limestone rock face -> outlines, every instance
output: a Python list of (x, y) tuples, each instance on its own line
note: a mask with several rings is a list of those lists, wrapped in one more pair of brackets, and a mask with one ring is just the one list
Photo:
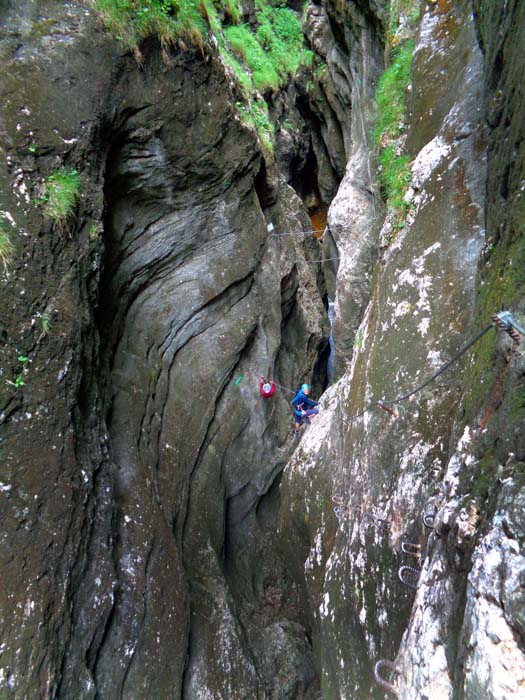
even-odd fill
[[(301, 262), (311, 252), (292, 238), (268, 238), (267, 225), (271, 220), (277, 231), (297, 230), (310, 224), (304, 208), (232, 110), (236, 96), (214, 51), (173, 55), (167, 66), (155, 41), (146, 44), (142, 66), (101, 31), (89, 3), (41, 2), (3, 9), (1, 105), (1, 209), (15, 247), (12, 267), (2, 274), (1, 414), (3, 529), (2, 645), (0, 694), (15, 698), (101, 698), (290, 697), (316, 684), (308, 631), (285, 567), (273, 548), (280, 473), (290, 452), (289, 395), (281, 391), (267, 404), (258, 395), (259, 374), (271, 375), (288, 388), (308, 378), (326, 342), (326, 319), (315, 274)], [(40, 201), (46, 177), (60, 167), (79, 171), (83, 190), (74, 215), (62, 226), (53, 225)]]
[[(523, 624), (525, 545), (522, 514), (525, 491), (523, 464), (525, 458), (523, 385), (524, 373), (523, 343), (518, 346), (502, 332), (496, 339), (490, 333), (475, 347), (465, 383), (464, 417), (455, 427), (456, 440), (435, 502), (436, 528), (429, 545), (410, 622), (399, 652), (399, 697), (412, 698), (414, 685), (421, 689), (421, 697), (511, 699), (521, 697), (525, 688), (524, 628)], [(519, 163), (523, 163), (524, 151), (523, 100), (516, 88), (522, 81), (525, 60), (519, 46), (523, 44), (524, 8), (520, 3), (509, 8), (475, 1), (476, 28), (484, 56), (484, 115), (488, 124), (488, 180), (486, 205), (487, 239), (481, 259), (479, 289), (474, 313), (482, 319), (501, 307), (510, 308), (521, 322), (525, 312), (523, 267), (524, 255), (522, 218), (524, 209)]]
[[(305, 598), (311, 601), (311, 617), (324, 697), (366, 697), (371, 690), (373, 664), (380, 659), (394, 660), (410, 615), (414, 595), (397, 577), (401, 566), (417, 567), (417, 558), (401, 552), (402, 542), (410, 542), (429, 552), (428, 532), (421, 515), (444, 507), (442, 488), (455, 450), (448, 447), (458, 429), (457, 418), (462, 401), (462, 380), (466, 361), (455, 364), (442, 378), (396, 408), (396, 417), (374, 405), (377, 400), (399, 398), (425, 380), (482, 327), (474, 315), (476, 271), (485, 236), (484, 221), (487, 135), (483, 121), (482, 58), (471, 12), (458, 8), (429, 5), (423, 16), (414, 58), (412, 128), (408, 139), (414, 155), (411, 192), (413, 207), (404, 231), (385, 249), (374, 273), (371, 298), (358, 331), (358, 338), (349, 370), (323, 397), (321, 417), (304, 437), (283, 476), (281, 522), (283, 539)], [(430, 597), (406, 646), (407, 661), (400, 670), (398, 686), (407, 697), (439, 697), (444, 680), (455, 673), (451, 628), (462, 604), (450, 592), (455, 586), (449, 579), (447, 587)], [(477, 511), (464, 503), (455, 516), (463, 522), (462, 547), (467, 552), (478, 528)], [(448, 644), (436, 649), (438, 637), (429, 632), (427, 652), (421, 651), (430, 607)], [(434, 587), (445, 571), (451, 554), (436, 556), (435, 570), (423, 580)], [(434, 81), (448, 83), (446, 102), (433, 101)], [(481, 548), (470, 579), (479, 581), (485, 562)], [(433, 676), (432, 687), (415, 673), (413, 661)], [(456, 584), (470, 571), (464, 555)], [(418, 135), (418, 123), (424, 123), (424, 137)], [(494, 347), (494, 331), (486, 339)], [(474, 655), (472, 664), (484, 664)], [(475, 608), (474, 595), (468, 609)]]

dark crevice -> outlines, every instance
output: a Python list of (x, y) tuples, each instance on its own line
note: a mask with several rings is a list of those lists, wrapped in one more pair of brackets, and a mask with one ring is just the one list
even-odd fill
[(239, 525), (239, 521), (234, 521), (232, 514), (233, 505), (236, 498), (242, 497), (244, 493), (253, 491), (253, 485), (249, 482), (244, 484), (236, 493), (229, 496), (226, 501), (226, 505), (224, 513), (223, 542), (221, 556), (224, 566), (224, 573), (228, 576), (231, 571), (235, 571), (236, 553), (237, 551), (231, 543), (232, 533)]
[[(322, 127), (327, 125), (323, 115), (313, 111), (309, 98), (305, 96), (299, 96), (296, 102), (297, 109), (308, 126), (311, 135), (310, 146), (312, 153), (308, 155), (307, 163), (301, 171), (293, 176), (293, 181), (296, 182), (304, 174), (307, 180), (311, 182), (315, 176), (314, 191), (319, 193), (320, 199), (317, 204), (323, 203), (329, 205), (344, 175), (344, 171), (340, 172), (331, 154), (322, 132)], [(330, 169), (330, 176), (334, 183), (329, 201), (322, 198), (318, 182), (319, 176), (319, 156), (315, 154), (314, 141), (318, 149), (322, 149), (322, 155), (325, 167)], [(324, 108), (330, 110), (332, 126), (338, 131), (335, 139), (339, 144), (339, 149), (345, 150), (342, 129), (337, 116), (326, 102)]]
[(282, 470), (279, 470), (267, 491), (259, 499), (256, 508), (256, 518), (258, 523), (261, 528), (273, 527), (276, 523), (279, 510), (280, 500), (280, 484), (282, 477)]
[(330, 356), (330, 346), (327, 338), (322, 344), (319, 350), (317, 360), (314, 367), (312, 382), (314, 395), (320, 396), (327, 388), (329, 384), (328, 369), (328, 363)]
[(300, 163), (298, 168), (299, 162), (292, 160), (291, 165), (291, 169), (292, 177), (290, 183), (302, 201), (309, 204), (311, 202), (313, 206), (323, 201), (319, 190), (318, 179), (319, 169), (317, 159), (311, 141), (310, 142), (307, 156), (305, 161)]
[(264, 159), (261, 159), (260, 167), (254, 179), (254, 187), (262, 212), (274, 205), (277, 199), (277, 193), (274, 187), (270, 184), (267, 173), (266, 166)]
[(291, 317), (296, 307), (297, 303), (296, 295), (299, 283), (299, 273), (296, 265), (294, 265), (288, 274), (281, 281), (281, 332), (286, 328)]
[(344, 30), (343, 26), (328, 12), (327, 11), (326, 15), (331, 34), (334, 40), (338, 50), (346, 57), (347, 61), (349, 60), (348, 51), (347, 41), (345, 37)]

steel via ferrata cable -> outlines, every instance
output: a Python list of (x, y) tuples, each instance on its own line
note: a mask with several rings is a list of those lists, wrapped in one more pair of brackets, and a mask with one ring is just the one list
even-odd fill
[(401, 402), (411, 397), (419, 392), (447, 370), (451, 366), (488, 332), (493, 327), (493, 323), (490, 323), (463, 347), (448, 361), (444, 364), (434, 373), (424, 381), (408, 392), (394, 399), (379, 399), (371, 402), (360, 412), (349, 418), (343, 418), (344, 423), (349, 423), (361, 417), (373, 407), (377, 406), (381, 407), (381, 404), (386, 404), (393, 405)]

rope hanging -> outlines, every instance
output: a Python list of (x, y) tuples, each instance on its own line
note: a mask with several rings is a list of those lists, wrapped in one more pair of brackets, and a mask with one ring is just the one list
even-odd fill
[[(342, 421), (347, 424), (351, 424), (355, 420), (363, 416), (373, 407), (378, 407), (390, 414), (395, 415), (394, 411), (389, 407), (400, 403), (420, 392), (447, 370), (455, 363), (494, 326), (501, 328), (518, 344), (525, 331), (517, 322), (511, 313), (506, 311), (491, 315), (492, 321), (467, 343), (448, 361), (429, 377), (415, 387), (404, 394), (393, 399), (381, 399), (372, 401), (362, 410), (349, 418), (341, 417)], [(271, 380), (272, 384), (293, 395), (296, 391)], [(238, 385), (243, 376), (241, 373), (233, 385)], [(269, 381), (262, 375), (258, 375), (265, 382)]]
[(258, 378), (262, 378), (264, 383), (269, 383), (274, 385), (290, 393), (295, 394), (297, 390), (293, 390), (278, 383), (273, 380), (270, 380), (266, 378), (264, 374), (258, 374), (254, 372), (250, 372), (248, 373), (252, 376), (257, 376)]
[(276, 233), (269, 233), (270, 236), (279, 236), (277, 237), (285, 236), (289, 236), (312, 235), (324, 235), (325, 229), (321, 230), (311, 229), (313, 230), (301, 231), (280, 232)]
[(339, 261), (340, 259), (339, 257), (336, 257), (332, 258), (314, 259), (312, 260), (302, 259), (298, 259), (294, 262), (303, 263), (322, 263), (330, 261)]

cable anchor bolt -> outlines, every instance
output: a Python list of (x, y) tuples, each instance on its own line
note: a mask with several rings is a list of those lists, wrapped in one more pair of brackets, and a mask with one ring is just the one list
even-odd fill
[(418, 568), (407, 566), (403, 566), (399, 568), (398, 574), (399, 580), (407, 587), (416, 590), (420, 574), (420, 569)]
[(525, 336), (525, 330), (517, 321), (513, 314), (509, 311), (501, 311), (496, 314), (491, 314), (491, 320), (497, 327), (503, 330), (513, 339), (516, 344), (519, 344), (522, 336)]
[(411, 556), (420, 557), (422, 548), (420, 544), (412, 543), (403, 541), (401, 544), (401, 548), (402, 552), (406, 554)]
[(422, 520), (425, 527), (429, 529), (434, 529), (435, 521), (436, 514), (428, 512), (423, 514)]
[(394, 409), (390, 408), (384, 404), (380, 399), (379, 401), (377, 401), (375, 405), (391, 415), (396, 418), (399, 417), (397, 413)]
[[(396, 696), (398, 695), (398, 689), (395, 683), (395, 678), (400, 673), (394, 662), (387, 660), (378, 660), (374, 666), (374, 679), (377, 684), (389, 691)], [(388, 681), (382, 677), (381, 672), (383, 668), (389, 669), (392, 682)]]

